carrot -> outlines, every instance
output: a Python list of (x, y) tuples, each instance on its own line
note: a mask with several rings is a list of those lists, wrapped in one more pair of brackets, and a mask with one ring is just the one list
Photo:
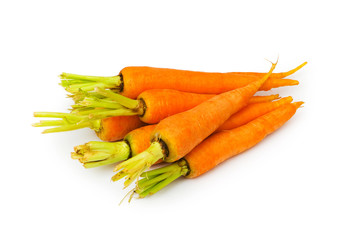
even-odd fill
[[(110, 89), (123, 95), (133, 99), (146, 90), (153, 89), (172, 89), (187, 92), (197, 93), (218, 94), (242, 87), (258, 79), (260, 76), (253, 76), (249, 74), (225, 73), (203, 72), (189, 71), (163, 68), (141, 67), (126, 67), (120, 72), (118, 76), (106, 77), (89, 76), (63, 73), (59, 76), (62, 80), (60, 84), (69, 92), (74, 93), (80, 90), (87, 91), (93, 91), (96, 87)], [(267, 90), (273, 87), (273, 83), (277, 87), (282, 86), (297, 85), (299, 81), (280, 79), (272, 79), (272, 83), (268, 84), (266, 81), (266, 88), (260, 87), (260, 90)]]
[[(215, 96), (214, 94), (199, 94), (183, 92), (169, 89), (154, 89), (148, 90), (140, 94), (136, 100), (131, 99), (115, 93), (109, 90), (107, 90), (96, 88), (95, 91), (100, 97), (94, 96), (85, 98), (77, 104), (86, 108), (93, 108), (101, 106), (103, 110), (99, 110), (96, 112), (89, 115), (91, 119), (101, 119), (106, 117), (121, 116), (124, 114), (129, 115), (131, 114), (138, 115), (141, 120), (142, 121), (149, 124), (154, 124), (167, 117), (190, 109)], [(250, 103), (258, 101), (269, 101), (278, 97), (278, 95), (271, 95), (269, 96), (263, 96), (253, 97), (250, 99)]]
[(286, 104), (242, 126), (231, 130), (218, 132), (209, 137), (197, 146), (183, 158), (167, 166), (146, 172), (141, 175), (142, 178), (138, 183), (134, 191), (142, 198), (157, 192), (181, 176), (188, 178), (194, 178), (212, 169), (224, 161), (254, 146), (268, 135), (276, 130), (280, 127), (292, 117), (303, 102), (295, 102)]
[(179, 159), (191, 151), (198, 144), (211, 134), (231, 116), (246, 105), (251, 97), (256, 93), (260, 86), (264, 83), (277, 65), (273, 64), (268, 74), (244, 87), (233, 90), (216, 96), (204, 102), (189, 110), (169, 117), (158, 123), (151, 137), (151, 146), (145, 151), (128, 160), (117, 165), (114, 171), (121, 170), (117, 175), (126, 177), (125, 186), (127, 186), (137, 178), (154, 163), (160, 159), (167, 162), (173, 162)]
[[(72, 159), (78, 159), (84, 166), (86, 168), (101, 166), (125, 160), (142, 152), (150, 146), (150, 141), (151, 135), (157, 125), (148, 125), (136, 129), (128, 133), (123, 140), (115, 143), (105, 143), (96, 141), (92, 141), (82, 145), (76, 146), (72, 155)], [(292, 97), (286, 97), (274, 102), (254, 103), (247, 106), (229, 118), (224, 124), (219, 127), (216, 131), (233, 129), (233, 128), (238, 127), (280, 106), (292, 102)]]

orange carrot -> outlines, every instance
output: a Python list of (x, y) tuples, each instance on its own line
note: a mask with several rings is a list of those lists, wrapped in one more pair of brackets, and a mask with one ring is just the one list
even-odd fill
[(121, 170), (116, 176), (122, 176), (127, 178), (124, 184), (126, 187), (137, 178), (146, 170), (157, 161), (162, 159), (167, 162), (173, 162), (179, 159), (191, 151), (198, 144), (211, 134), (231, 116), (245, 106), (249, 100), (258, 90), (260, 86), (264, 83), (275, 68), (276, 64), (272, 64), (272, 68), (264, 77), (253, 82), (244, 87), (233, 90), (216, 96), (204, 102), (189, 110), (169, 117), (158, 123), (151, 137), (152, 142), (149, 148), (145, 151), (128, 160), (117, 165), (115, 171)]
[(167, 166), (143, 173), (141, 176), (145, 177), (139, 181), (134, 192), (138, 193), (139, 197), (142, 198), (155, 193), (163, 188), (173, 181), (182, 176), (189, 178), (194, 178), (212, 169), (224, 161), (254, 146), (268, 135), (276, 130), (291, 118), (302, 104), (301, 102), (286, 104), (240, 127), (231, 130), (218, 132), (210, 136), (196, 147), (182, 159)]
[[(100, 166), (122, 161), (138, 154), (146, 150), (150, 145), (150, 141), (151, 135), (157, 125), (148, 125), (129, 132), (122, 141), (114, 143), (106, 143), (94, 141), (89, 142), (83, 145), (76, 146), (72, 155), (72, 159), (77, 159), (87, 168)], [(252, 120), (253, 120), (262, 115), (273, 110), (278, 107), (292, 101), (292, 97), (286, 97), (274, 102), (254, 103), (247, 106), (232, 116), (222, 125), (215, 131), (217, 132), (221, 130), (229, 130), (243, 125)]]
[[(78, 102), (78, 106), (88, 107), (93, 108), (102, 106), (102, 110), (96, 110), (98, 111), (89, 115), (91, 119), (101, 119), (107, 117), (122, 116), (125, 111), (125, 115), (138, 115), (143, 122), (150, 124), (154, 124), (169, 116), (188, 110), (215, 96), (214, 94), (200, 94), (183, 92), (169, 89), (154, 89), (148, 90), (140, 94), (136, 100), (131, 99), (115, 93), (110, 90), (106, 90), (97, 88), (94, 91), (100, 95), (85, 98), (81, 101)], [(253, 97), (250, 99), (250, 103), (260, 101), (269, 101), (278, 97), (278, 95), (271, 95), (269, 96), (263, 96)]]
[[(153, 89), (172, 89), (187, 92), (197, 93), (218, 94), (242, 87), (258, 79), (260, 76), (252, 76), (251, 74), (225, 73), (203, 72), (180, 70), (163, 68), (141, 67), (126, 67), (120, 72), (118, 76), (108, 77), (103, 77), (79, 75), (66, 73), (62, 73), (60, 76), (62, 80), (61, 85), (68, 91), (74, 93), (80, 90), (87, 91), (92, 91), (97, 87), (110, 89), (123, 95), (133, 99), (146, 90)], [(282, 86), (297, 85), (299, 81), (276, 79), (272, 79), (272, 83), (266, 83), (266, 88), (260, 87), (260, 90), (267, 90), (273, 87), (273, 83), (277, 87)]]

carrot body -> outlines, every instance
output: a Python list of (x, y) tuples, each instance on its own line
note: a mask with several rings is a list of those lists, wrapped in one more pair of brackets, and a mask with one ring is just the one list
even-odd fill
[[(198, 93), (217, 94), (222, 93), (245, 86), (259, 78), (258, 76), (252, 76), (233, 73), (217, 73), (203, 72), (180, 70), (163, 68), (141, 67), (126, 67), (120, 72), (121, 80), (122, 78), (121, 94), (130, 98), (136, 98), (141, 93), (149, 89), (173, 89), (186, 92)], [(299, 81), (291, 80), (282, 80), (279, 84), (277, 81), (282, 79), (273, 79), (271, 84), (266, 83), (266, 88), (260, 87), (260, 90), (269, 90), (274, 83), (277, 87), (281, 86), (297, 85)]]
[[(153, 90), (148, 90), (142, 93), (138, 96), (139, 101), (141, 101), (143, 109), (144, 114), (138, 117), (144, 122), (150, 124), (154, 124), (172, 115), (189, 110), (203, 102), (215, 96), (214, 94), (200, 94), (177, 91), (178, 90), (162, 89), (151, 89)], [(249, 101), (249, 103), (274, 100), (278, 95), (271, 95), (269, 96), (264, 96), (252, 97)]]
[[(250, 98), (257, 92), (259, 88), (267, 79), (270, 73), (268, 75), (251, 83), (244, 87), (240, 88), (224, 93), (217, 95), (212, 98), (189, 110), (169, 117), (158, 123), (152, 135), (152, 141), (164, 142), (168, 151), (167, 156), (164, 156), (164, 161), (169, 162), (174, 162), (187, 154), (198, 144), (212, 133), (228, 119), (232, 115), (245, 106), (246, 106)], [(272, 72), (275, 66), (274, 64), (270, 72)]]
[(303, 102), (296, 102), (298, 103), (287, 104), (276, 109), (242, 126), (232, 130), (224, 131), (212, 135), (196, 147), (188, 154), (184, 157), (188, 163), (188, 166), (190, 171), (186, 178), (194, 178), (208, 171), (227, 159), (240, 153), (254, 146), (269, 134), (271, 133), (280, 127), (293, 116), (302, 103)]
[(114, 117), (102, 119), (101, 124), (100, 131), (96, 132), (99, 138), (104, 141), (116, 141), (121, 139), (128, 133), (133, 130), (143, 126), (146, 125), (137, 117), (139, 116), (116, 116), (118, 117)]

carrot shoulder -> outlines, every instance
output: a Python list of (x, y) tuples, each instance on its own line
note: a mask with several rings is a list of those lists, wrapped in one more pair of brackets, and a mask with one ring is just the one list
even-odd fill
[(162, 159), (167, 162), (173, 162), (179, 159), (188, 153), (204, 139), (212, 133), (232, 115), (248, 104), (248, 101), (266, 80), (275, 68), (276, 64), (272, 64), (272, 67), (267, 75), (260, 79), (251, 83), (244, 87), (233, 90), (216, 96), (206, 101), (187, 111), (169, 117), (161, 121), (156, 127), (151, 137), (152, 143), (148, 149), (127, 161), (119, 164), (114, 171), (122, 170), (118, 174), (123, 175), (127, 178), (124, 184), (127, 186), (137, 178), (154, 163), (160, 159)]
[(139, 181), (135, 191), (141, 198), (155, 193), (173, 181), (181, 176), (192, 178), (196, 177), (212, 169), (222, 162), (254, 146), (268, 135), (276, 130), (291, 118), (302, 104), (302, 102), (291, 103), (286, 104), (240, 127), (230, 130), (218, 132), (212, 135), (197, 146), (193, 150), (180, 160), (167, 166), (143, 173), (141, 177), (145, 177)]

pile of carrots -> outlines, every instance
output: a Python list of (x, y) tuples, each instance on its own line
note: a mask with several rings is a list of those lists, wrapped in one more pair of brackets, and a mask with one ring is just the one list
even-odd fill
[[(62, 85), (74, 102), (69, 113), (53, 112), (35, 112), (34, 117), (55, 118), (51, 120), (43, 120), (32, 125), (38, 127), (50, 127), (42, 133), (62, 132), (84, 128), (93, 129), (102, 141), (93, 141), (74, 147), (71, 157), (78, 160), (86, 169), (115, 163), (113, 181), (124, 179), (125, 188), (135, 181), (135, 188), (130, 191), (131, 195), (129, 201), (135, 193), (141, 198), (155, 193), (182, 176), (188, 178), (194, 178), (210, 170), (222, 162), (252, 147), (280, 127), (292, 117), (303, 102), (293, 102), (292, 96), (280, 98), (278, 94), (261, 96), (255, 94), (259, 91), (264, 91), (280, 87), (298, 85), (298, 81), (286, 78), (303, 67), (306, 62), (287, 72), (273, 73), (277, 62), (271, 66), (267, 73), (245, 72), (231, 72), (227, 73), (201, 72), (149, 67), (126, 67), (116, 76), (108, 77), (88, 76), (65, 73), (60, 75)], [(150, 167), (161, 162), (169, 163), (161, 167)]]

